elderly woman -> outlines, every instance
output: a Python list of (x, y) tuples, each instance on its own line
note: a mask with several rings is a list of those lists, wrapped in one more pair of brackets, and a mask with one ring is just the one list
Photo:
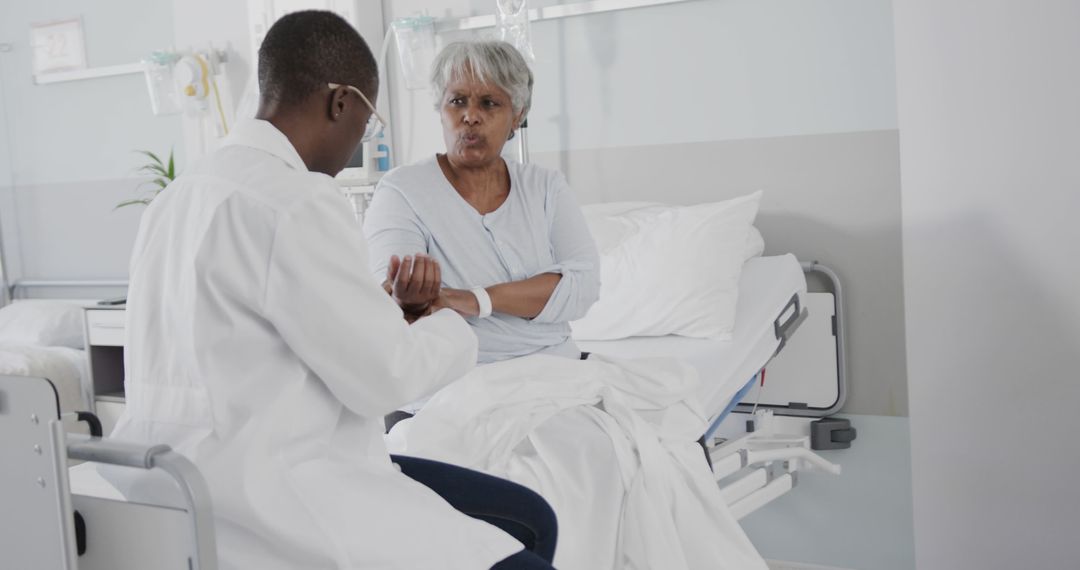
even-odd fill
[[(446, 152), (392, 171), (381, 180), (365, 218), (364, 231), (370, 244), (373, 269), (380, 276), (397, 269), (396, 255), (407, 269), (415, 254), (435, 258), (443, 285), (441, 301), (465, 315), (479, 339), (479, 363), (487, 363), (540, 352), (574, 358), (583, 356), (571, 339), (568, 321), (581, 318), (599, 296), (598, 252), (562, 174), (544, 167), (505, 161), (500, 153), (522, 123), (530, 108), (533, 76), (522, 56), (505, 42), (472, 42), (447, 45), (433, 64), (432, 85), (443, 128)], [(422, 311), (431, 298), (412, 297), (415, 310)]]
[[(522, 56), (505, 42), (470, 42), (449, 44), (433, 62), (432, 85), (443, 128), (446, 152), (394, 170), (382, 178), (365, 216), (364, 231), (369, 243), (374, 273), (388, 277), (387, 289), (401, 271), (441, 271), (442, 294), (432, 295), (430, 290), (403, 291), (395, 285), (392, 292), (403, 306), (422, 313), (432, 301), (449, 306), (465, 316), (479, 339), (478, 362), (487, 363), (540, 353), (579, 359), (583, 356), (570, 337), (569, 321), (582, 317), (599, 296), (599, 262), (597, 249), (562, 174), (544, 167), (505, 161), (500, 153), (522, 123), (530, 107), (533, 76)], [(595, 412), (573, 409), (541, 427), (534, 440), (577, 442), (572, 450), (549, 445), (537, 452), (546, 460), (575, 466), (577, 484), (543, 493), (559, 513), (558, 504), (594, 504), (600, 512), (620, 512), (622, 495), (611, 442), (596, 427)], [(616, 568), (611, 552), (585, 541), (588, 536), (615, 545), (616, 526), (560, 516), (556, 565), (572, 568)], [(421, 403), (405, 408), (414, 413)]]
[[(419, 315), (431, 304), (447, 305), (465, 315), (479, 339), (479, 362), (488, 363), (536, 354), (584, 358), (571, 339), (568, 321), (582, 317), (599, 296), (599, 263), (597, 250), (563, 176), (540, 166), (507, 162), (500, 154), (529, 111), (533, 78), (524, 60), (511, 45), (501, 42), (452, 43), (435, 59), (432, 80), (447, 152), (390, 172), (382, 179), (366, 214), (364, 228), (376, 274), (387, 277), (387, 289), (406, 307)], [(534, 426), (493, 469), (500, 475), (534, 489), (550, 502), (558, 517), (559, 537), (554, 566), (568, 570), (636, 567), (691, 568), (764, 568), (732, 517), (729, 526), (751, 561), (729, 552), (710, 530), (723, 527), (712, 514), (697, 516), (699, 502), (674, 508), (658, 507), (659, 517), (648, 516), (642, 498), (645, 487), (657, 497), (685, 496), (685, 480), (676, 478), (678, 489), (654, 488), (627, 466), (638, 452), (633, 437), (602, 405), (571, 405)], [(584, 375), (604, 363), (574, 363), (539, 355), (526, 363), (526, 368), (546, 366), (588, 383)], [(686, 441), (691, 453), (685, 462), (722, 503), (705, 464), (693, 456), (693, 443)], [(520, 411), (522, 397), (548, 407), (547, 395), (534, 385), (509, 391)], [(676, 529), (668, 511), (675, 511), (695, 522)], [(411, 281), (443, 284), (441, 293), (430, 287), (406, 287), (401, 284)], [(451, 426), (460, 428), (457, 415), (471, 412), (450, 406)], [(447, 411), (445, 397), (432, 416)], [(515, 361), (488, 367), (505, 371)], [(679, 472), (673, 463), (664, 472)], [(718, 565), (715, 553), (728, 561)]]

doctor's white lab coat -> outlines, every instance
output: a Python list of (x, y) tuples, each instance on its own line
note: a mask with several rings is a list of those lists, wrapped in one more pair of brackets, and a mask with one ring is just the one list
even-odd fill
[(238, 123), (224, 147), (195, 165), (159, 196), (143, 216), (133, 253), (127, 311), (126, 410), (112, 435), (121, 439), (170, 444), (198, 465), (211, 490), (219, 555), (223, 568), (278, 568), (483, 569), (521, 549), (521, 544), (495, 528), (456, 512), (432, 491), (400, 474), (391, 463), (382, 438), (384, 413), (424, 396), (468, 371), (476, 360), (476, 339), (463, 319), (446, 309), (411, 326), (371, 274), (361, 231), (331, 177), (309, 172), (288, 139), (267, 121)]

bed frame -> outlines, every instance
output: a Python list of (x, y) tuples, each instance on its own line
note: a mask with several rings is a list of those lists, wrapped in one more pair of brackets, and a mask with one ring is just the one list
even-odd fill
[(22, 297), (28, 290), (35, 289), (89, 288), (99, 289), (116, 288), (126, 288), (129, 284), (129, 280), (58, 280), (36, 279), (17, 279), (9, 284), (3, 273), (4, 268), (0, 267), (0, 279), (3, 285), (3, 290), (0, 294), (0, 308), (9, 302)]
[[(842, 291), (838, 276), (829, 268), (817, 262), (803, 262), (803, 273), (821, 273), (830, 283), (835, 301), (835, 323), (837, 350), (838, 398), (833, 406), (824, 411), (768, 406), (738, 405), (733, 413), (725, 418), (717, 418), (705, 434), (706, 450), (721, 493), (736, 519), (741, 519), (787, 493), (796, 487), (800, 471), (820, 471), (838, 476), (842, 468), (814, 452), (819, 449), (840, 449), (849, 447), (857, 434), (848, 421), (822, 417), (839, 411), (846, 398), (846, 376), (842, 305)], [(806, 310), (800, 307), (796, 297), (774, 319), (774, 331), (780, 344), (770, 360), (780, 353), (806, 316)], [(761, 372), (747, 384), (755, 385)], [(726, 437), (717, 437), (717, 433), (723, 433)]]

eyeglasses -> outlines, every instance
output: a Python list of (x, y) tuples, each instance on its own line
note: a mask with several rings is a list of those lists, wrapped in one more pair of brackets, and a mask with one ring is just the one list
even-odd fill
[(356, 93), (368, 107), (371, 112), (371, 115), (366, 125), (364, 133), (360, 142), (368, 142), (377, 136), (389, 124), (378, 112), (370, 101), (359, 88), (349, 85), (345, 85), (333, 83), (327, 83), (328, 87), (333, 90), (340, 87), (344, 87)]

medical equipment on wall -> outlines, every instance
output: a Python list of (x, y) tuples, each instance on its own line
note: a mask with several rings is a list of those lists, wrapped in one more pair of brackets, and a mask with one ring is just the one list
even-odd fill
[(499, 39), (513, 45), (529, 63), (536, 60), (531, 45), (529, 17), (529, 12), (526, 0), (496, 0), (496, 27)]
[[(346, 165), (335, 178), (340, 186), (347, 192), (354, 188), (372, 187), (390, 168), (391, 162), (390, 146), (386, 137), (385, 131), (380, 131), (372, 140), (361, 143), (350, 158)], [(362, 212), (363, 207), (357, 212)]]
[(208, 59), (198, 54), (184, 55), (174, 66), (174, 78), (186, 111), (191, 112), (207, 112), (211, 106), (209, 102), (212, 98), (222, 134), (227, 133), (228, 128), (221, 102), (219, 89), (211, 71)]
[(224, 51), (209, 49), (200, 51), (186, 51), (180, 52), (164, 51), (154, 52), (143, 61), (145, 67), (144, 71), (154, 115), (183, 114), (187, 156), (191, 160), (216, 148), (218, 142), (227, 135), (235, 115), (228, 83), (225, 79), (227, 56)]
[(200, 52), (172, 52), (162, 51), (154, 52), (144, 60), (145, 74), (153, 111), (155, 115), (183, 113), (188, 116), (208, 115), (212, 118), (219, 137), (227, 134), (231, 120), (228, 107), (223, 100), (224, 68), (227, 58), (225, 52), (211, 50)]
[(176, 114), (182, 111), (174, 86), (173, 71), (173, 66), (179, 58), (179, 54), (163, 51), (154, 51), (144, 60), (145, 68), (144, 73), (151, 102), (152, 111), (156, 115)]
[[(395, 38), (404, 83), (408, 89), (420, 89), (428, 87), (430, 68), (435, 56), (435, 19), (429, 16), (423, 15), (397, 19), (391, 22), (391, 31)], [(388, 37), (384, 42), (384, 47), (390, 43)]]

